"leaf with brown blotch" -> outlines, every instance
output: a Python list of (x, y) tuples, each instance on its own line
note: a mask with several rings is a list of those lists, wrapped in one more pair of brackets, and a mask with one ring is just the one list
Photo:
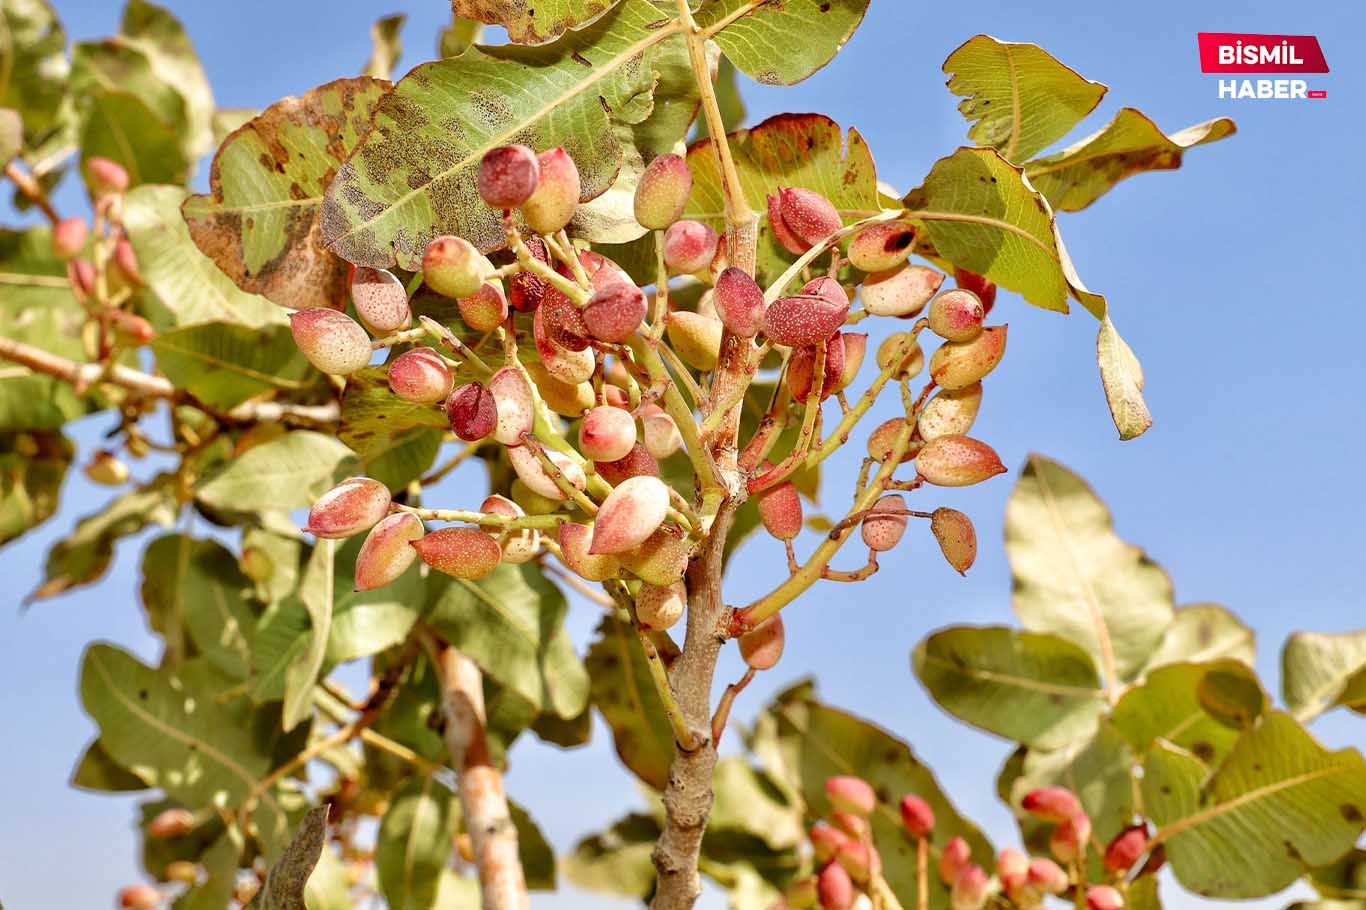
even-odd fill
[(258, 293), (285, 307), (300, 308), (324, 306), (341, 309), (346, 305), (349, 264), (326, 247), (317, 215), (327, 186), (368, 128), (375, 106), (391, 87), (387, 81), (364, 76), (333, 81), (299, 96), (282, 99), (227, 137), (215, 156), (210, 176), (211, 194), (191, 196), (182, 207), (196, 245), (244, 290)]

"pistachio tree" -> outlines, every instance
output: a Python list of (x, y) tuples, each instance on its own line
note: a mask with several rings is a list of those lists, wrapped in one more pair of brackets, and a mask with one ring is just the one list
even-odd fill
[[(947, 571), (968, 572), (978, 549), (971, 517), (935, 502), (935, 489), (986, 482), (1007, 470), (975, 424), (986, 384), (1008, 349), (1002, 310), (1022, 302), (1065, 314), (1073, 300), (1098, 321), (1096, 355), (1103, 394), (1122, 440), (1149, 428), (1140, 364), (1067, 255), (1055, 216), (1089, 206), (1127, 176), (1179, 167), (1185, 150), (1234, 133), (1223, 118), (1167, 134), (1136, 109), (1051, 154), (1106, 92), (1033, 45), (972, 36), (944, 62), (971, 144), (949, 150), (909, 192), (881, 183), (865, 138), (822, 114), (784, 114), (744, 128), (739, 78), (789, 85), (820, 71), (861, 23), (868, 0), (549, 0), (536, 4), (457, 0), (434, 59), (392, 82), (403, 20), (380, 19), (363, 69), (256, 111), (219, 110), (189, 37), (167, 9), (130, 0), (117, 35), (72, 46), (45, 0), (0, 0), (0, 159), (31, 226), (0, 232), (0, 442), (4, 468), (0, 542), (51, 519), (72, 463), (114, 495), (51, 548), (34, 601), (100, 582), (122, 539), (161, 527), (141, 553), (141, 606), (164, 647), (155, 667), (112, 644), (92, 643), (79, 670), (81, 702), (99, 729), (71, 778), (85, 790), (147, 792), (140, 812), (147, 883), (124, 889), (123, 907), (520, 907), (560, 877), (671, 909), (693, 906), (706, 875), (740, 907), (1035, 907), (1057, 896), (1100, 910), (1157, 905), (1154, 873), (1168, 862), (1182, 886), (1207, 896), (1254, 897), (1308, 876), (1328, 899), (1359, 899), (1365, 771), (1356, 751), (1326, 752), (1301, 726), (1319, 710), (1363, 704), (1361, 636), (1301, 635), (1286, 646), (1286, 710), (1273, 709), (1248, 665), (1251, 633), (1218, 606), (1174, 608), (1167, 576), (1113, 534), (1103, 505), (1065, 468), (1033, 458), (1011, 496), (1009, 545), (1022, 630), (952, 628), (915, 649), (914, 672), (946, 711), (1019, 744), (999, 783), (1021, 815), (1022, 848), (994, 852), (899, 738), (819, 700), (809, 683), (785, 691), (743, 732), (743, 755), (717, 759), (734, 703), (783, 654), (783, 615), (816, 586), (866, 580), (909, 530), (941, 549)], [(571, 749), (588, 741), (593, 711), (605, 720), (622, 763), (650, 793), (650, 805), (557, 857), (502, 779), (508, 748), (523, 735)], [(770, 591), (746, 604), (727, 599), (724, 571), (746, 536), (761, 529), (785, 543)], [(569, 596), (603, 612), (594, 641), (581, 655), (563, 628)], [(65, 427), (92, 414), (108, 428), (97, 451), (77, 452)], [(846, 443), (867, 451), (856, 477), (822, 477), (822, 465)], [(850, 497), (847, 513), (822, 525), (804, 517), (804, 498)], [(84, 183), (89, 211), (58, 212), (52, 192), (63, 180)], [(714, 670), (732, 639), (749, 669), (723, 688)], [(367, 692), (348, 691), (333, 671), (360, 661), (370, 670)], [(488, 486), (441, 484), (481, 461)], [(867, 415), (881, 399), (901, 403), (896, 418), (871, 426)], [(212, 151), (206, 193), (188, 190), (197, 162)], [(503, 26), (510, 43), (478, 44), (483, 22)]]

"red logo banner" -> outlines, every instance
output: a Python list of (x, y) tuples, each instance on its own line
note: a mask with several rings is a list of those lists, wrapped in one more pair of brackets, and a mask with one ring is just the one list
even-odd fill
[(1198, 32), (1201, 73), (1328, 73), (1329, 69), (1317, 38), (1311, 35), (1283, 35)]

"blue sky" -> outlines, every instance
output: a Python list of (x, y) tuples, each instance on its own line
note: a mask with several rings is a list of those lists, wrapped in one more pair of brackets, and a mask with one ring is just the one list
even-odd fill
[[(993, 316), (1011, 323), (1009, 355), (990, 381), (975, 433), (995, 445), (1013, 473), (972, 490), (935, 493), (920, 502), (963, 508), (977, 521), (983, 553), (966, 581), (946, 570), (927, 536), (909, 538), (862, 588), (820, 587), (789, 610), (787, 655), (742, 697), (736, 714), (747, 719), (769, 694), (801, 675), (816, 673), (827, 700), (870, 717), (911, 741), (960, 804), (1003, 844), (1014, 834), (992, 785), (1006, 746), (950, 720), (929, 701), (909, 671), (909, 651), (927, 632), (950, 623), (1010, 623), (1009, 574), (1000, 543), (1003, 504), (1026, 453), (1038, 450), (1080, 471), (1112, 506), (1121, 535), (1142, 546), (1172, 574), (1180, 603), (1213, 600), (1233, 608), (1259, 632), (1258, 669), (1275, 689), (1281, 641), (1294, 629), (1333, 631), (1366, 626), (1362, 466), (1360, 280), (1354, 273), (1366, 227), (1360, 167), (1366, 83), (1358, 62), (1366, 13), (1361, 4), (1157, 0), (1140, 8), (1095, 2), (929, 4), (876, 0), (862, 28), (832, 65), (795, 89), (743, 85), (752, 122), (781, 111), (822, 111), (865, 133), (885, 180), (905, 190), (966, 138), (939, 66), (947, 54), (974, 33), (1037, 43), (1111, 91), (1081, 132), (1097, 128), (1123, 105), (1139, 107), (1168, 131), (1221, 114), (1238, 119), (1237, 137), (1193, 152), (1180, 172), (1138, 176), (1062, 224), (1070, 252), (1088, 286), (1109, 296), (1116, 321), (1145, 364), (1155, 427), (1137, 442), (1116, 441), (1092, 360), (1096, 323), (1083, 311), (1062, 318), (1004, 294)], [(136, 600), (138, 546), (126, 543), (105, 583), (21, 612), (16, 601), (35, 586), (46, 547), (109, 495), (72, 472), (58, 517), (0, 555), (11, 597), (0, 610), (0, 715), (6, 748), (0, 771), (0, 896), (14, 908), (100, 906), (136, 872), (132, 799), (81, 794), (65, 786), (72, 763), (93, 730), (75, 695), (79, 654), (90, 639), (112, 639), (149, 657), (156, 652)], [(368, 56), (368, 24), (377, 12), (406, 11), (404, 70), (432, 55), (445, 0), (375, 4), (356, 0), (239, 0), (232, 4), (171, 0), (202, 54), (221, 107), (258, 107), (357, 69)], [(564, 754), (527, 739), (514, 750), (508, 786), (562, 851), (588, 829), (609, 823), (638, 799), (600, 727), (591, 747)], [(1194, 33), (1201, 30), (1317, 34), (1333, 72), (1319, 81), (1329, 98), (1305, 102), (1220, 101), (1213, 77), (1199, 74)], [(73, 38), (101, 37), (117, 28), (118, 6), (94, 0), (55, 0)], [(744, 603), (781, 570), (780, 549), (762, 541), (746, 550), (747, 571), (730, 578), (729, 600)], [(1316, 723), (1315, 732), (1333, 745), (1366, 745), (1366, 727), (1339, 714)], [(858, 457), (851, 452), (828, 469), (830, 501), (844, 502)], [(539, 907), (603, 907), (611, 901), (564, 895), (535, 901)], [(598, 618), (592, 606), (578, 603), (570, 620), (582, 643)], [(447, 488), (452, 502), (482, 478), (462, 474)], [(1169, 883), (1163, 896), (1170, 907), (1195, 906)], [(730, 654), (719, 671), (722, 681), (740, 676), (738, 657)], [(86, 425), (77, 434), (87, 445), (102, 427)]]

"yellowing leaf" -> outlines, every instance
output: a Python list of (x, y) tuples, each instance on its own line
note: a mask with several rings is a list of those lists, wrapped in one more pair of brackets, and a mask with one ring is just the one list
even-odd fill
[(1366, 710), (1366, 629), (1338, 634), (1296, 632), (1287, 640), (1282, 657), (1282, 686), (1287, 708), (1304, 723), (1335, 705), (1341, 704), (1358, 711)]
[(1145, 432), (1152, 425), (1152, 419), (1142, 395), (1143, 377), (1141, 366), (1130, 348), (1118, 333), (1108, 315), (1102, 318), (1097, 340), (1097, 357), (1103, 388), (1111, 414), (1122, 440), (1133, 439)]

